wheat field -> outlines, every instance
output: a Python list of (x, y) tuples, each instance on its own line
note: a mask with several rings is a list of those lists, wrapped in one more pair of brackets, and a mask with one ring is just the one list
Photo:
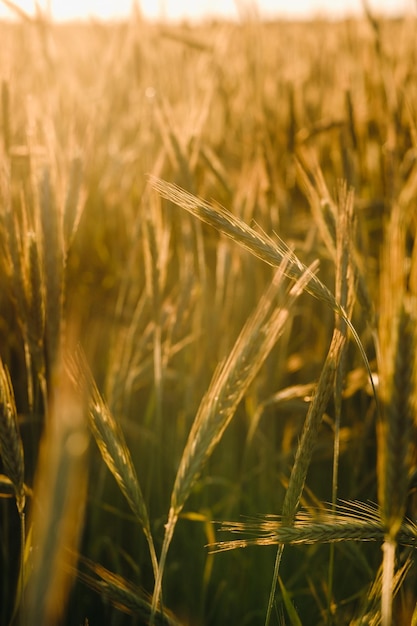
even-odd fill
[(252, 626), (417, 625), (417, 318), (417, 93), (415, 17), (387, 21), (365, 10), (364, 19), (305, 23), (263, 22), (242, 7), (239, 23), (208, 22), (198, 26), (146, 23), (137, 10), (126, 23), (53, 24), (40, 11), (35, 19), (19, 12), (16, 23), (0, 23), (0, 582), (0, 625), (91, 626), (101, 625)]

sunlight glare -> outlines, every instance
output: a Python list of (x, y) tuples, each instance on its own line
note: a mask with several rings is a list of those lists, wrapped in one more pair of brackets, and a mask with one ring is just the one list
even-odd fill
[[(290, 3), (286, 0), (265, 0), (238, 2), (234, 0), (180, 0), (138, 0), (136, 3), (144, 17), (151, 19), (179, 20), (184, 19), (196, 20), (205, 16), (237, 19), (242, 8), (256, 6), (262, 17), (308, 18), (318, 16), (341, 17), (347, 14), (363, 14), (363, 0), (344, 0), (337, 3), (332, 0), (294, 0)], [(129, 16), (135, 3), (133, 0), (74, 0), (70, 2), (63, 0), (44, 0), (38, 3), (41, 9), (51, 13), (52, 17), (58, 21), (95, 18), (107, 20), (117, 18), (125, 18)], [(415, 6), (414, 0), (369, 0), (371, 10), (390, 14), (411, 12)], [(32, 0), (17, 0), (14, 4), (31, 16), (36, 13), (36, 3)], [(13, 17), (13, 12), (0, 0), (0, 17)]]

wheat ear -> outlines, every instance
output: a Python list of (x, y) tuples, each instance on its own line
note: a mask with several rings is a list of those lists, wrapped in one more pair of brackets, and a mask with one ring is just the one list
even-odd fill
[(116, 481), (142, 528), (148, 543), (153, 570), (156, 577), (158, 566), (156, 553), (151, 532), (149, 519), (146, 505), (126, 441), (120, 425), (105, 402), (98, 389), (81, 348), (78, 348), (75, 359), (69, 361), (70, 370), (75, 380), (82, 384), (88, 396), (88, 411), (89, 425), (103, 459)]
[[(218, 552), (255, 545), (270, 545), (289, 544), (294, 545), (320, 543), (333, 543), (345, 541), (384, 541), (387, 528), (382, 521), (381, 512), (376, 505), (364, 503), (359, 501), (339, 501), (336, 506), (332, 503), (317, 510), (302, 511), (298, 512), (294, 519), (294, 523), (290, 525), (286, 524), (282, 517), (274, 515), (260, 516), (246, 522), (223, 522), (220, 527), (221, 531), (239, 535), (246, 534), (250, 538), (226, 541), (220, 541), (210, 546), (212, 552)], [(404, 546), (417, 547), (417, 525), (410, 520), (403, 520), (398, 533), (399, 543)]]
[[(149, 176), (150, 185), (164, 198), (179, 206), (228, 237), (260, 259), (272, 266), (278, 267), (285, 256), (289, 259), (286, 268), (286, 276), (293, 280), (298, 280), (308, 269), (289, 248), (285, 242), (277, 236), (273, 239), (266, 235), (253, 229), (239, 218), (220, 206), (214, 207), (204, 200), (185, 191), (176, 185), (165, 181), (153, 176)], [(379, 409), (377, 394), (371, 370), (367, 356), (358, 334), (345, 310), (332, 293), (316, 275), (312, 275), (310, 281), (305, 286), (304, 290), (314, 297), (325, 303), (342, 318), (348, 327), (358, 347), (369, 377), (377, 407)]]
[[(128, 614), (133, 615), (144, 623), (149, 623), (151, 612), (151, 597), (143, 590), (138, 588), (127, 580), (98, 564), (94, 563), (88, 559), (83, 557), (79, 560), (91, 574), (83, 571), (77, 571), (78, 578), (88, 586), (96, 591), (119, 609)], [(168, 611), (165, 608), (163, 612), (158, 610), (155, 616), (155, 626), (181, 626), (180, 622)]]

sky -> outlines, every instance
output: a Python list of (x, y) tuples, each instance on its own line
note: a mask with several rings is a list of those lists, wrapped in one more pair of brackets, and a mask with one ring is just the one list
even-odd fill
[[(179, 20), (184, 19), (195, 20), (204, 17), (216, 17), (239, 18), (239, 7), (256, 5), (261, 16), (268, 17), (304, 18), (321, 16), (342, 17), (347, 14), (359, 14), (363, 12), (361, 0), (259, 0), (255, 2), (251, 0), (137, 0), (143, 16), (152, 19), (162, 18), (169, 20)], [(39, 0), (38, 4), (42, 8), (50, 6), (53, 18), (60, 21), (77, 18), (88, 19), (92, 17), (100, 19), (122, 18), (129, 16), (133, 0)], [(376, 12), (392, 14), (404, 12), (417, 15), (417, 0), (368, 0), (369, 7)], [(31, 0), (16, 0), (15, 4), (32, 16), (35, 12), (35, 2)], [(6, 7), (8, 3), (0, 0), (0, 17), (13, 17), (13, 13)]]

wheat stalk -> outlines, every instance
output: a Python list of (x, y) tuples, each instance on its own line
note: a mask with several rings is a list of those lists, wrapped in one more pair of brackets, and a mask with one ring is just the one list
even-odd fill
[[(381, 296), (384, 300), (381, 310), (380, 327), (380, 361), (379, 366), (381, 393), (383, 410), (378, 426), (378, 497), (385, 521), (390, 528), (390, 534), (395, 538), (396, 529), (401, 523), (405, 510), (408, 487), (408, 476), (411, 469), (411, 435), (414, 421), (415, 407), (416, 362), (415, 357), (415, 315), (412, 297), (406, 292), (403, 261), (405, 257), (405, 231), (397, 209), (393, 213), (387, 232), (388, 238), (383, 270), (381, 274)], [(384, 296), (390, 292), (389, 300)]]
[(158, 598), (160, 594), (165, 561), (179, 515), (193, 487), (207, 460), (221, 439), (247, 389), (282, 332), (292, 306), (305, 287), (306, 283), (312, 278), (313, 267), (306, 270), (290, 290), (281, 306), (276, 306), (276, 297), (281, 287), (282, 280), (286, 274), (288, 260), (284, 258), (271, 284), (259, 302), (255, 310), (246, 323), (226, 361), (219, 366), (215, 372), (209, 388), (200, 405), (186, 444), (177, 473), (171, 497), (171, 503), (161, 555), (159, 569), (153, 599), (153, 608), (156, 612)]
[[(320, 376), (316, 391), (309, 407), (296, 454), (282, 508), (282, 515), (287, 526), (292, 524), (299, 505), (312, 455), (316, 444), (320, 425), (327, 405), (332, 394), (337, 392), (337, 382), (341, 359), (346, 343), (346, 326), (338, 324), (335, 328), (327, 357)], [(350, 264), (350, 244), (353, 203), (353, 194), (348, 195), (343, 187), (340, 191), (340, 199), (337, 244), (337, 290), (343, 302), (347, 304), (349, 287), (352, 288), (352, 276), (350, 275), (350, 286), (348, 280)], [(284, 545), (282, 543), (277, 551), (271, 588), (265, 622), (266, 626), (270, 622)], [(337, 423), (336, 426), (335, 451), (333, 485), (333, 500), (337, 494)], [(328, 575), (331, 579), (331, 565)], [(337, 400), (336, 408), (341, 401)]]
[[(377, 430), (378, 440), (378, 497), (387, 531), (383, 551), (383, 561), (382, 604), (381, 609), (383, 626), (390, 626), (392, 622), (392, 582), (395, 570), (395, 550), (406, 507), (409, 484), (409, 477), (412, 467), (412, 437), (416, 407), (415, 401), (416, 385), (416, 337), (415, 330), (416, 318), (412, 295), (408, 292), (404, 268), (406, 231), (404, 218), (400, 205), (395, 205), (387, 225), (385, 254), (381, 276), (381, 296), (384, 300), (381, 309), (379, 332), (381, 340), (380, 345), (379, 363), (382, 409)], [(387, 302), (386, 294), (391, 294)]]
[(45, 324), (45, 284), (43, 279), (42, 262), (39, 247), (38, 239), (34, 231), (29, 231), (27, 237), (29, 250), (28, 255), (29, 271), (28, 269), (30, 290), (28, 307), (29, 309), (27, 323), (27, 342), (31, 360), (33, 362), (42, 393), (44, 402), (47, 403), (46, 373), (45, 354), (44, 350)]
[[(337, 327), (334, 331), (328, 354), (317, 385), (316, 391), (310, 404), (301, 435), (283, 504), (282, 513), (285, 524), (289, 525), (293, 522), (301, 497), (312, 456), (317, 440), (319, 429), (325, 409), (333, 392), (335, 378), (339, 362), (346, 339), (345, 335)], [(279, 570), (283, 552), (284, 544), (280, 544), (276, 557), (272, 582), (265, 622), (266, 626), (269, 624), (271, 616)]]
[(17, 506), (19, 513), (23, 513), (25, 506), (24, 463), (24, 458), (23, 447), (18, 427), (18, 420), (13, 390), (9, 373), (6, 367), (0, 359), (0, 454), (2, 458), (5, 472), (13, 484)]
[(14, 304), (18, 321), (22, 330), (22, 334), (26, 337), (27, 333), (28, 307), (28, 278), (26, 270), (24, 242), (22, 240), (19, 216), (19, 213), (12, 204), (12, 196), (10, 186), (10, 181), (2, 171), (0, 178), (0, 185), (1, 201), (5, 208), (3, 222), (6, 238), (6, 246), (5, 253), (6, 257), (3, 261), (5, 265), (5, 269), (10, 280), (11, 292), (12, 299)]
[(40, 221), (42, 233), (42, 253), (44, 264), (45, 291), (46, 295), (45, 310), (45, 325), (47, 360), (47, 369), (48, 377), (52, 376), (59, 354), (63, 328), (64, 284), (64, 251), (62, 217), (51, 183), (49, 170), (45, 170), (40, 185)]
[(82, 186), (83, 170), (83, 161), (80, 155), (72, 160), (67, 192), (64, 209), (63, 220), (63, 231), (65, 246), (65, 254), (67, 255), (71, 246), (79, 224), (84, 206), (85, 192)]

